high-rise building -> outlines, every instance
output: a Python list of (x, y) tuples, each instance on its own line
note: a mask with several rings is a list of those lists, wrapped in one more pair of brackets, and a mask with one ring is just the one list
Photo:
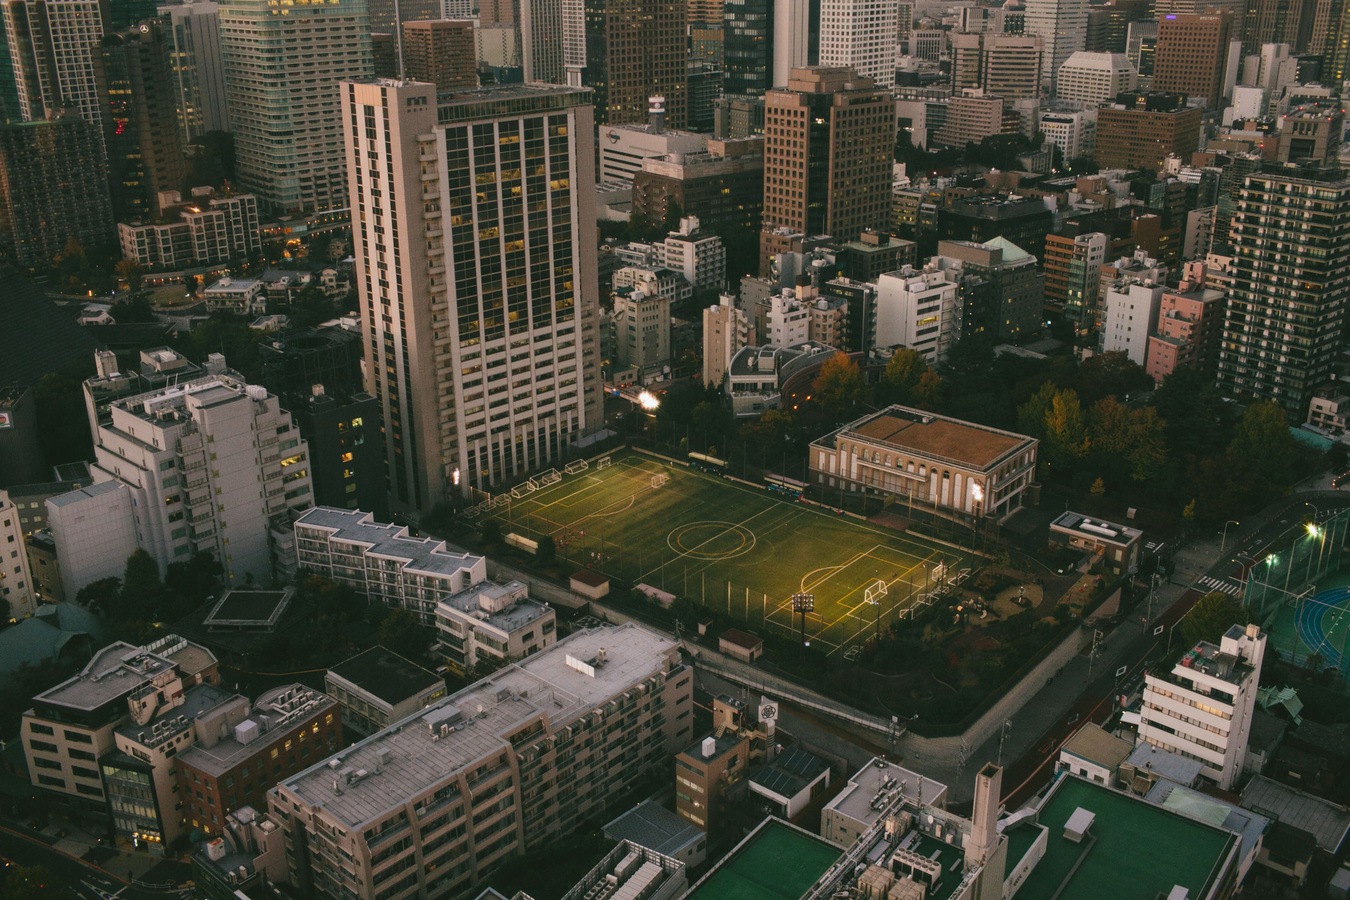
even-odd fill
[(448, 17), (443, 15), (441, 0), (398, 0), (396, 17), (395, 0), (370, 0), (369, 5), (370, 30), (387, 33), (393, 33), (401, 22), (434, 20)]
[(750, 343), (750, 323), (744, 312), (736, 306), (735, 297), (729, 294), (721, 294), (718, 304), (707, 307), (703, 312), (703, 366), (702, 379), (705, 384), (721, 387), (733, 358), (739, 350)]
[(239, 177), (271, 212), (312, 213), (343, 209), (348, 205), (346, 171), (338, 83), (345, 79), (367, 77), (373, 70), (369, 17), (365, 0), (350, 0), (287, 8), (288, 15), (279, 15), (269, 0), (225, 0), (219, 4), (221, 46)]
[(1080, 333), (1090, 330), (1095, 319), (1101, 266), (1106, 261), (1109, 239), (1107, 234), (1099, 232), (1076, 235), (1047, 234), (1045, 240), (1044, 264), (1046, 309), (1057, 312)]
[(1056, 86), (1056, 99), (1081, 102), (1092, 106), (1113, 100), (1119, 93), (1132, 90), (1136, 87), (1138, 77), (1124, 53), (1113, 53), (1080, 51), (1072, 54), (1059, 70)]
[(1200, 640), (1169, 672), (1159, 671), (1146, 674), (1138, 734), (1140, 742), (1204, 763), (1200, 775), (1222, 790), (1229, 790), (1243, 774), (1267, 637), (1257, 624), (1231, 626), (1217, 644)]
[(894, 104), (888, 93), (846, 68), (819, 67), (794, 70), (786, 86), (766, 93), (764, 161), (764, 194), (763, 227), (767, 230), (785, 228), (807, 235), (830, 235), (839, 240), (853, 239), (869, 228), (885, 230), (890, 216), (891, 161), (895, 133)]
[(125, 526), (141, 548), (157, 561), (161, 570), (198, 552), (209, 552), (222, 564), (227, 583), (270, 583), (275, 567), (289, 565), (290, 513), (313, 505), (310, 453), (290, 415), (265, 388), (249, 384), (222, 367), (199, 378), (116, 399), (103, 410), (95, 400), (104, 382), (120, 380), (115, 358), (98, 353), (99, 374), (87, 382), (86, 403), (95, 443), (92, 473), (96, 483), (117, 482), (131, 490), (135, 506)]
[(596, 124), (636, 124), (647, 121), (650, 98), (663, 97), (667, 124), (677, 128), (685, 127), (688, 113), (688, 96), (686, 58), (686, 0), (562, 0), (563, 58), (569, 86), (592, 88)]
[(1292, 109), (1281, 118), (1276, 157), (1281, 162), (1324, 164), (1333, 164), (1338, 157), (1344, 129), (1344, 113), (1340, 102), (1308, 102)]
[(1155, 67), (1158, 24), (1156, 21), (1136, 21), (1129, 24), (1127, 30), (1126, 57), (1138, 74), (1138, 87), (1142, 90), (1148, 90), (1152, 83)]
[(403, 51), (404, 75), (411, 80), (432, 83), (442, 92), (474, 88), (478, 86), (474, 30), (473, 20), (426, 20), (404, 22), (403, 27)]
[(567, 73), (563, 60), (564, 35), (563, 30), (563, 0), (519, 0), (520, 30), (524, 81), (558, 84), (567, 84)]
[(220, 48), (219, 9), (214, 0), (193, 0), (193, 2), (171, 4), (160, 7), (160, 15), (166, 18), (172, 45), (172, 71), (179, 118), (185, 146), (208, 132), (229, 130), (229, 122), (224, 73)]
[(599, 425), (598, 295), (594, 202), (594, 127), (586, 90), (538, 85), (502, 86), (440, 97), (429, 84), (377, 80), (343, 86), (344, 116), (355, 122), (346, 139), (355, 167), (349, 172), (358, 287), (366, 346), (367, 389), (381, 404), (393, 507), (428, 509), (458, 485), (489, 486), (558, 462), (575, 439)]
[(833, 67), (849, 67), (860, 77), (870, 79), (879, 87), (888, 88), (894, 85), (898, 36), (897, 4), (890, 0), (821, 0), (819, 26), (820, 38), (819, 65)]
[(1025, 34), (1040, 36), (1044, 43), (1041, 81), (1043, 86), (1053, 91), (1055, 87), (1055, 78), (1060, 69), (1073, 53), (1085, 49), (1088, 7), (1087, 0), (1026, 0)]
[(1120, 53), (1126, 50), (1127, 30), (1130, 23), (1150, 18), (1152, 11), (1150, 0), (1109, 0), (1104, 4), (1092, 6), (1089, 11), (1085, 50), (1092, 52)]
[[(1317, 6), (1330, 7), (1331, 3), (1303, 2), (1284, 0), (1251, 0), (1246, 6), (1241, 31), (1234, 34), (1235, 40), (1240, 36), (1244, 53), (1254, 53), (1265, 44), (1287, 44), (1301, 50), (1306, 43), (1307, 34), (1303, 28), (1312, 24)], [(1300, 42), (1300, 35), (1306, 38)]]
[[(1245, 176), (1231, 224), (1233, 253), (1232, 282), (1219, 353), (1218, 378), (1220, 387), (1234, 397), (1272, 400), (1282, 406), (1292, 421), (1302, 421), (1314, 389), (1334, 376), (1350, 290), (1350, 180), (1342, 170), (1272, 166)], [(1290, 209), (1302, 210), (1299, 216), (1290, 215)]]
[(793, 69), (818, 65), (820, 54), (820, 28), (822, 0), (774, 0), (771, 86), (784, 86), (789, 80)]
[(94, 127), (100, 151), (104, 146), (104, 100), (97, 73), (100, 41), (110, 28), (108, 0), (6, 0), (2, 6), (6, 36), (11, 56), (19, 105), (18, 116), (27, 122), (49, 118), (60, 110), (75, 110)]
[(428, 897), (461, 896), (507, 857), (527, 853), (599, 814), (614, 797), (663, 765), (692, 739), (692, 674), (679, 662), (676, 643), (632, 623), (581, 631), (434, 704), (416, 718), (399, 723), (345, 749), (328, 761), (285, 779), (270, 793), (269, 804), (284, 830), (291, 883), (305, 895), (352, 894), (365, 897), (393, 887)]
[(1158, 92), (1127, 92), (1117, 96), (1116, 102), (1101, 106), (1098, 111), (1097, 138), (1097, 161), (1103, 167), (1160, 169), (1164, 160), (1170, 156), (1186, 158), (1198, 148), (1203, 110), (1197, 107), (1187, 107), (1184, 95)]
[(977, 88), (990, 94), (1011, 99), (1022, 98), (1035, 98), (1039, 95), (1044, 41), (1038, 36), (983, 32), (952, 35), (953, 89)]
[(118, 221), (156, 218), (161, 212), (160, 193), (179, 191), (187, 177), (187, 165), (172, 75), (171, 48), (161, 27), (155, 23), (145, 23), (107, 35), (102, 42), (102, 69), (109, 128), (106, 138), (113, 209)]
[(72, 112), (52, 120), (0, 125), (0, 242), (12, 251), (14, 260), (24, 267), (46, 268), (73, 238), (87, 249), (110, 247), (115, 240), (114, 220), (108, 190), (106, 161), (99, 128), (85, 121), (79, 114)]
[(633, 174), (633, 220), (659, 228), (675, 210), (697, 217), (703, 222), (727, 222), (755, 230), (760, 225), (763, 196), (763, 138), (756, 137), (738, 140), (709, 140), (706, 151), (681, 153), (641, 160), (641, 170)]
[(726, 94), (759, 96), (771, 87), (773, 68), (774, 0), (725, 0), (723, 5), (724, 49), (724, 74), (723, 89)]
[(1169, 15), (1159, 20), (1152, 90), (1174, 92), (1203, 99), (1208, 107), (1217, 107), (1223, 100), (1232, 21), (1228, 14), (1209, 15)]

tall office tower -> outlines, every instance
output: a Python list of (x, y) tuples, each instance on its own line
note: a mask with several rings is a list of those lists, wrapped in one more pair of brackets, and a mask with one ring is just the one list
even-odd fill
[(817, 67), (794, 70), (786, 86), (768, 91), (765, 96), (764, 195), (761, 267), (767, 263), (766, 237), (778, 228), (805, 235), (830, 235), (839, 240), (853, 240), (867, 228), (885, 229), (890, 217), (891, 162), (895, 137), (894, 103), (887, 92), (847, 68)]
[(10, 52), (8, 39), (3, 26), (3, 17), (0, 15), (0, 122), (20, 119), (20, 106), (15, 79), (12, 54)]
[(1121, 53), (1125, 51), (1128, 25), (1132, 22), (1149, 19), (1151, 15), (1151, 5), (1149, 0), (1109, 0), (1104, 4), (1092, 7), (1089, 12), (1085, 49), (1092, 52)]
[(819, 65), (833, 67), (850, 67), (861, 77), (870, 79), (879, 87), (889, 88), (895, 84), (896, 57), (898, 42), (898, 9), (894, 0), (821, 0)]
[(1085, 49), (1087, 22), (1087, 0), (1026, 0), (1025, 33), (1040, 36), (1044, 43), (1044, 49), (1041, 79), (1043, 88), (1053, 91), (1057, 72), (1073, 53)]
[(771, 87), (773, 64), (774, 0), (725, 0), (723, 5), (724, 19), (724, 94), (759, 96)]
[(478, 19), (481, 25), (486, 27), (505, 26), (517, 26), (519, 22), (519, 9), (517, 0), (482, 0), (478, 4)]
[(1341, 0), (1332, 0), (1333, 7), (1327, 18), (1329, 27), (1323, 50), (1323, 77), (1327, 84), (1339, 85), (1350, 76), (1350, 4)]
[(563, 60), (563, 42), (571, 37), (563, 32), (562, 0), (519, 0), (520, 31), (522, 48), (522, 62), (525, 82), (539, 82), (555, 84), (567, 84), (567, 73)]
[(180, 191), (187, 176), (187, 164), (178, 117), (171, 66), (171, 50), (160, 25), (151, 22), (106, 35), (102, 45), (102, 67), (110, 120), (107, 143), (113, 209), (118, 221), (148, 220), (160, 216), (160, 192)]
[(770, 86), (782, 86), (787, 84), (793, 69), (819, 65), (821, 7), (824, 0), (770, 0), (773, 4), (772, 67)]
[(1116, 97), (1116, 102), (1102, 105), (1097, 111), (1097, 161), (1102, 167), (1143, 168), (1158, 171), (1170, 155), (1186, 159), (1199, 147), (1203, 112), (1200, 108), (1187, 106), (1183, 95), (1163, 92), (1126, 92)]
[(113, 214), (109, 198), (106, 157), (99, 141), (101, 131), (72, 112), (52, 120), (0, 126), (0, 243), (9, 249), (20, 266), (46, 268), (72, 238), (88, 249), (111, 247), (116, 240)]
[(208, 132), (229, 130), (229, 123), (224, 72), (220, 48), (219, 9), (214, 0), (196, 0), (188, 3), (160, 6), (160, 15), (166, 18), (172, 42), (172, 74), (181, 129), (185, 144), (190, 143)]
[(1298, 50), (1304, 46), (1299, 40), (1302, 29), (1305, 6), (1309, 23), (1315, 15), (1313, 7), (1316, 2), (1306, 4), (1297, 0), (1252, 0), (1247, 4), (1240, 34), (1244, 53), (1256, 53), (1263, 44), (1285, 43)]
[(355, 123), (347, 133), (352, 204), (353, 239), (366, 348), (367, 390), (382, 403), (392, 506), (397, 509), (428, 509), (459, 486), (489, 487), (561, 460), (573, 440), (599, 425), (598, 294), (594, 200), (594, 124), (586, 90), (538, 85), (506, 86), (443, 96), (439, 105), (433, 85), (378, 80), (342, 86), (343, 117)]
[(432, 20), (403, 23), (404, 69), (407, 79), (434, 84), (442, 92), (477, 88), (478, 79), (476, 66), (474, 24), (472, 20)]
[(1114, 99), (1119, 93), (1132, 90), (1136, 87), (1138, 76), (1123, 53), (1102, 53), (1082, 51), (1073, 54), (1060, 69), (1056, 83), (1056, 99), (1082, 102), (1091, 107)]
[(397, 18), (395, 14), (395, 0), (370, 0), (368, 5), (371, 30), (389, 33), (394, 31), (398, 22), (433, 20), (443, 18), (443, 13), (441, 0), (398, 0)]
[(3, 4), (4, 27), (11, 55), (19, 104), (18, 117), (26, 121), (41, 120), (62, 109), (75, 109), (89, 123), (95, 125), (100, 149), (104, 148), (104, 124), (103, 97), (98, 82), (96, 67), (101, 39), (109, 29), (109, 12), (107, 0), (7, 0)]
[(724, 13), (724, 0), (687, 0), (686, 9), (686, 20), (690, 29), (705, 27), (721, 27)]
[(596, 124), (629, 124), (646, 122), (650, 97), (664, 97), (668, 125), (680, 129), (687, 124), (688, 97), (685, 36), (686, 0), (563, 0), (563, 56), (569, 86), (593, 88)]
[(1039, 95), (1040, 75), (1042, 69), (1043, 41), (1038, 35), (1012, 35), (994, 32), (953, 35), (953, 89), (976, 87), (990, 94), (1009, 99), (1035, 98)]
[(221, 44), (239, 177), (271, 212), (314, 213), (348, 207), (343, 132), (338, 85), (344, 79), (368, 77), (374, 69), (366, 0), (347, 0), (289, 8), (289, 15), (277, 15), (269, 0), (225, 0), (219, 4)]
[(1138, 74), (1137, 86), (1141, 90), (1148, 90), (1151, 86), (1155, 69), (1158, 22), (1137, 21), (1129, 24), (1127, 30), (1126, 58)]
[(1222, 103), (1231, 31), (1231, 17), (1225, 13), (1214, 15), (1178, 15), (1163, 17), (1158, 24), (1158, 36), (1152, 89), (1156, 91), (1177, 92), (1187, 96), (1204, 98), (1207, 106), (1216, 107)]
[(1232, 219), (1233, 283), (1225, 315), (1217, 375), (1220, 387), (1234, 397), (1272, 400), (1284, 407), (1292, 422), (1304, 420), (1314, 388), (1334, 377), (1350, 290), (1350, 180), (1342, 170), (1271, 165), (1244, 178)]

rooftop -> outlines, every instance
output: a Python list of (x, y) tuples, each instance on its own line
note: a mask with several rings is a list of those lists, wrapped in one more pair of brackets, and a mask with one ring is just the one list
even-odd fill
[(1111, 734), (1092, 722), (1087, 722), (1061, 748), (1061, 753), (1068, 753), (1079, 758), (1112, 770), (1117, 769), (1121, 763), (1131, 755), (1133, 746), (1130, 742)]
[(1036, 446), (1036, 440), (1027, 436), (900, 406), (892, 406), (885, 410), (871, 414), (845, 426), (817, 443), (833, 446), (838, 438), (846, 437), (909, 452), (917, 456), (950, 461), (979, 470), (988, 470), (1010, 454)]
[(1240, 855), (1244, 858), (1257, 847), (1271, 823), (1270, 819), (1242, 808), (1235, 803), (1230, 803), (1181, 785), (1166, 781), (1159, 781), (1145, 797), (1149, 802), (1197, 821), (1203, 822), (1238, 834), (1241, 839)]
[(142, 648), (118, 641), (98, 651), (80, 673), (33, 698), (45, 703), (85, 710), (92, 710), (125, 696), (157, 675), (168, 672), (175, 667), (184, 675), (193, 675), (213, 665), (217, 660), (209, 650), (174, 635), (170, 635)]
[(665, 855), (676, 855), (690, 845), (707, 838), (704, 832), (676, 814), (648, 799), (604, 825), (604, 834), (612, 840), (626, 840)]
[(93, 484), (48, 497), (46, 502), (55, 507), (59, 508), (80, 503), (88, 499), (113, 493), (128, 489), (119, 481), (108, 481)]
[(1052, 522), (1052, 528), (1059, 528), (1075, 532), (1095, 540), (1108, 542), (1124, 546), (1138, 540), (1142, 535), (1141, 530), (1090, 517), (1073, 511), (1065, 511)]
[(817, 778), (829, 768), (825, 761), (799, 746), (793, 746), (776, 757), (753, 776), (751, 782), (767, 792), (781, 797), (792, 798), (815, 782)]
[(763, 822), (695, 885), (686, 900), (798, 900), (842, 855), (841, 849), (818, 837), (771, 816)]
[(206, 712), (237, 699), (243, 701), (241, 697), (217, 686), (209, 684), (202, 684), (190, 688), (184, 692), (181, 703), (176, 706), (158, 707), (153, 717), (143, 723), (129, 721), (115, 729), (116, 734), (148, 747), (158, 748), (175, 735), (194, 728), (196, 719)]
[(485, 581), (439, 601), (437, 605), (438, 610), (443, 606), (456, 610), (506, 634), (510, 634), (548, 615), (550, 608), (544, 603), (529, 599), (527, 585), (518, 581), (499, 583)]
[(1319, 848), (1330, 854), (1337, 854), (1344, 846), (1350, 827), (1350, 809), (1258, 775), (1251, 780), (1242, 792), (1241, 805), (1250, 810), (1313, 834)]
[[(616, 627), (602, 627), (576, 632), (547, 650), (509, 666), (420, 712), (281, 782), (281, 786), (346, 827), (356, 827), (384, 815), (478, 760), (500, 751), (509, 744), (506, 737), (530, 721), (543, 720), (556, 729), (573, 722), (635, 685), (669, 670), (676, 645), (672, 640), (631, 623)], [(340, 767), (372, 774), (333, 790), (334, 776)]]
[(260, 696), (245, 721), (256, 724), (257, 729), (233, 730), (209, 747), (200, 742), (181, 752), (180, 761), (213, 777), (219, 777), (242, 762), (265, 752), (268, 747), (285, 737), (299, 719), (306, 719), (337, 704), (327, 695), (300, 684), (291, 684), (272, 689)]
[(337, 540), (363, 545), (367, 554), (402, 561), (406, 570), (418, 573), (440, 575), (454, 575), (479, 564), (483, 558), (466, 552), (451, 550), (443, 540), (411, 537), (406, 526), (376, 522), (372, 513), (316, 506), (300, 517), (295, 524), (325, 529)]
[(915, 772), (886, 762), (875, 758), (852, 776), (844, 789), (826, 804), (826, 809), (834, 809), (856, 821), (870, 823), (879, 818), (887, 800), (898, 790), (908, 800), (919, 806), (942, 805), (945, 801), (947, 786), (929, 779)]
[(376, 646), (331, 667), (328, 674), (345, 680), (363, 691), (392, 706), (433, 687), (444, 687), (444, 681), (440, 676), (382, 646)]
[[(1061, 775), (1040, 806), (1036, 822), (1048, 831), (1044, 854), (1028, 875), (1018, 894), (1030, 898), (1056, 898), (1062, 900), (1132, 900), (1168, 896), (1175, 886), (1183, 886), (1192, 898), (1207, 898), (1228, 865), (1238, 842), (1238, 836), (1133, 797), (1070, 775)], [(1087, 837), (1080, 843), (1065, 836), (1065, 825), (1080, 808), (1094, 815)], [(1027, 846), (1024, 840), (1010, 841), (1009, 871), (1021, 861), (1010, 850)]]
[(281, 591), (247, 590), (227, 590), (203, 621), (209, 627), (242, 627), (249, 626), (262, 627), (275, 625), (288, 604), (294, 592), (290, 588)]
[(1159, 777), (1183, 785), (1190, 786), (1196, 782), (1204, 768), (1204, 763), (1172, 752), (1155, 747), (1147, 743), (1142, 742), (1137, 745), (1122, 765), (1131, 765), (1140, 770), (1156, 773)]

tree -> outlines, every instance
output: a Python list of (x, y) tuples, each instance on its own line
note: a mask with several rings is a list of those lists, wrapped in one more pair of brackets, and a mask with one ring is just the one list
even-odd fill
[(144, 280), (144, 270), (140, 262), (130, 257), (119, 260), (114, 267), (114, 271), (119, 280), (125, 283), (129, 291), (134, 295), (141, 290)]
[(929, 369), (922, 374), (918, 383), (912, 393), (912, 402), (919, 408), (929, 411), (937, 411), (942, 404), (943, 392), (943, 381), (936, 371)]
[(389, 610), (381, 622), (378, 631), (378, 643), (398, 654), (414, 660), (423, 659), (429, 644), (428, 633), (410, 610), (399, 608)]
[(502, 531), (500, 523), (497, 520), (489, 518), (484, 520), (481, 525), (479, 531), (479, 535), (480, 543), (486, 547), (497, 545), (502, 541)]
[(115, 610), (120, 600), (121, 590), (121, 579), (114, 577), (108, 577), (90, 583), (81, 588), (77, 594), (75, 600), (77, 604), (97, 613), (107, 614)]
[[(1137, 482), (1151, 483), (1167, 470), (1168, 464), (1165, 424), (1152, 406), (1130, 411), (1130, 425), (1129, 460), (1131, 464), (1131, 478)], [(1159, 487), (1165, 489), (1166, 484)]]
[(127, 560), (117, 607), (113, 614), (115, 618), (128, 619), (156, 620), (166, 598), (165, 588), (161, 579), (158, 562), (143, 549), (137, 549)]
[(1084, 404), (1092, 404), (1104, 397), (1115, 396), (1123, 400), (1132, 394), (1147, 391), (1153, 386), (1153, 382), (1142, 367), (1132, 361), (1124, 351), (1113, 351), (1092, 356), (1079, 367), (1074, 384)]
[(0, 900), (53, 900), (75, 896), (63, 886), (55, 882), (51, 873), (41, 865), (33, 866), (11, 865), (5, 872), (3, 887), (0, 891)]
[(1106, 488), (1105, 483), (1099, 475), (1093, 482), (1090, 489), (1091, 494), (1098, 497), (1103, 496), (1106, 492)]
[(1051, 468), (1063, 471), (1070, 470), (1085, 453), (1088, 446), (1086, 429), (1078, 396), (1073, 389), (1057, 391), (1045, 416), (1045, 446), (1047, 463)]
[(911, 348), (902, 347), (895, 350), (888, 362), (882, 377), (885, 395), (884, 399), (890, 402), (906, 404), (912, 402), (912, 396), (922, 377), (928, 370), (928, 362), (921, 352)]
[(862, 374), (857, 364), (843, 352), (834, 355), (823, 364), (812, 385), (812, 393), (817, 403), (834, 422), (842, 421), (847, 418), (864, 396), (864, 386)]
[(92, 458), (92, 437), (83, 399), (83, 380), (94, 374), (92, 358), (79, 360), (41, 378), (35, 389), (34, 394), (39, 443), (48, 466)]
[(1193, 646), (1201, 640), (1217, 643), (1223, 634), (1234, 624), (1246, 625), (1247, 621), (1247, 611), (1238, 600), (1222, 592), (1212, 592), (1200, 597), (1182, 621), (1182, 633), (1186, 646)]
[(1017, 424), (1020, 431), (1029, 436), (1044, 439), (1046, 432), (1046, 422), (1058, 389), (1052, 381), (1046, 381), (1017, 411)]
[(556, 544), (554, 538), (548, 535), (543, 535), (538, 539), (536, 551), (536, 560), (541, 565), (548, 565), (555, 561), (556, 555)]

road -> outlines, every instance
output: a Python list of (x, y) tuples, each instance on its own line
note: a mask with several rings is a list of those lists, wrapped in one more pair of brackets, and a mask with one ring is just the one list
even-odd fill
[(69, 897), (81, 900), (109, 900), (112, 896), (122, 900), (184, 900), (191, 892), (178, 889), (156, 890), (133, 884), (104, 870), (56, 850), (43, 842), (0, 824), (0, 855), (22, 866), (43, 866), (66, 891)]
[(1164, 655), (1173, 636), (1173, 631), (1199, 598), (1219, 586), (1243, 584), (1249, 568), (1274, 548), (1287, 546), (1291, 538), (1303, 530), (1310, 502), (1321, 512), (1350, 506), (1350, 496), (1334, 492), (1301, 493), (1270, 510), (1259, 524), (1233, 536), (1220, 558), (1150, 623), (1146, 630), (1130, 641), (1110, 666), (1105, 666), (1063, 716), (1041, 735), (1025, 754), (1008, 765), (1004, 775), (1004, 805), (1009, 809), (1018, 809), (1049, 782), (1060, 748), (1086, 720), (1103, 724), (1115, 712), (1112, 705), (1120, 687), (1139, 677), (1149, 662)]

